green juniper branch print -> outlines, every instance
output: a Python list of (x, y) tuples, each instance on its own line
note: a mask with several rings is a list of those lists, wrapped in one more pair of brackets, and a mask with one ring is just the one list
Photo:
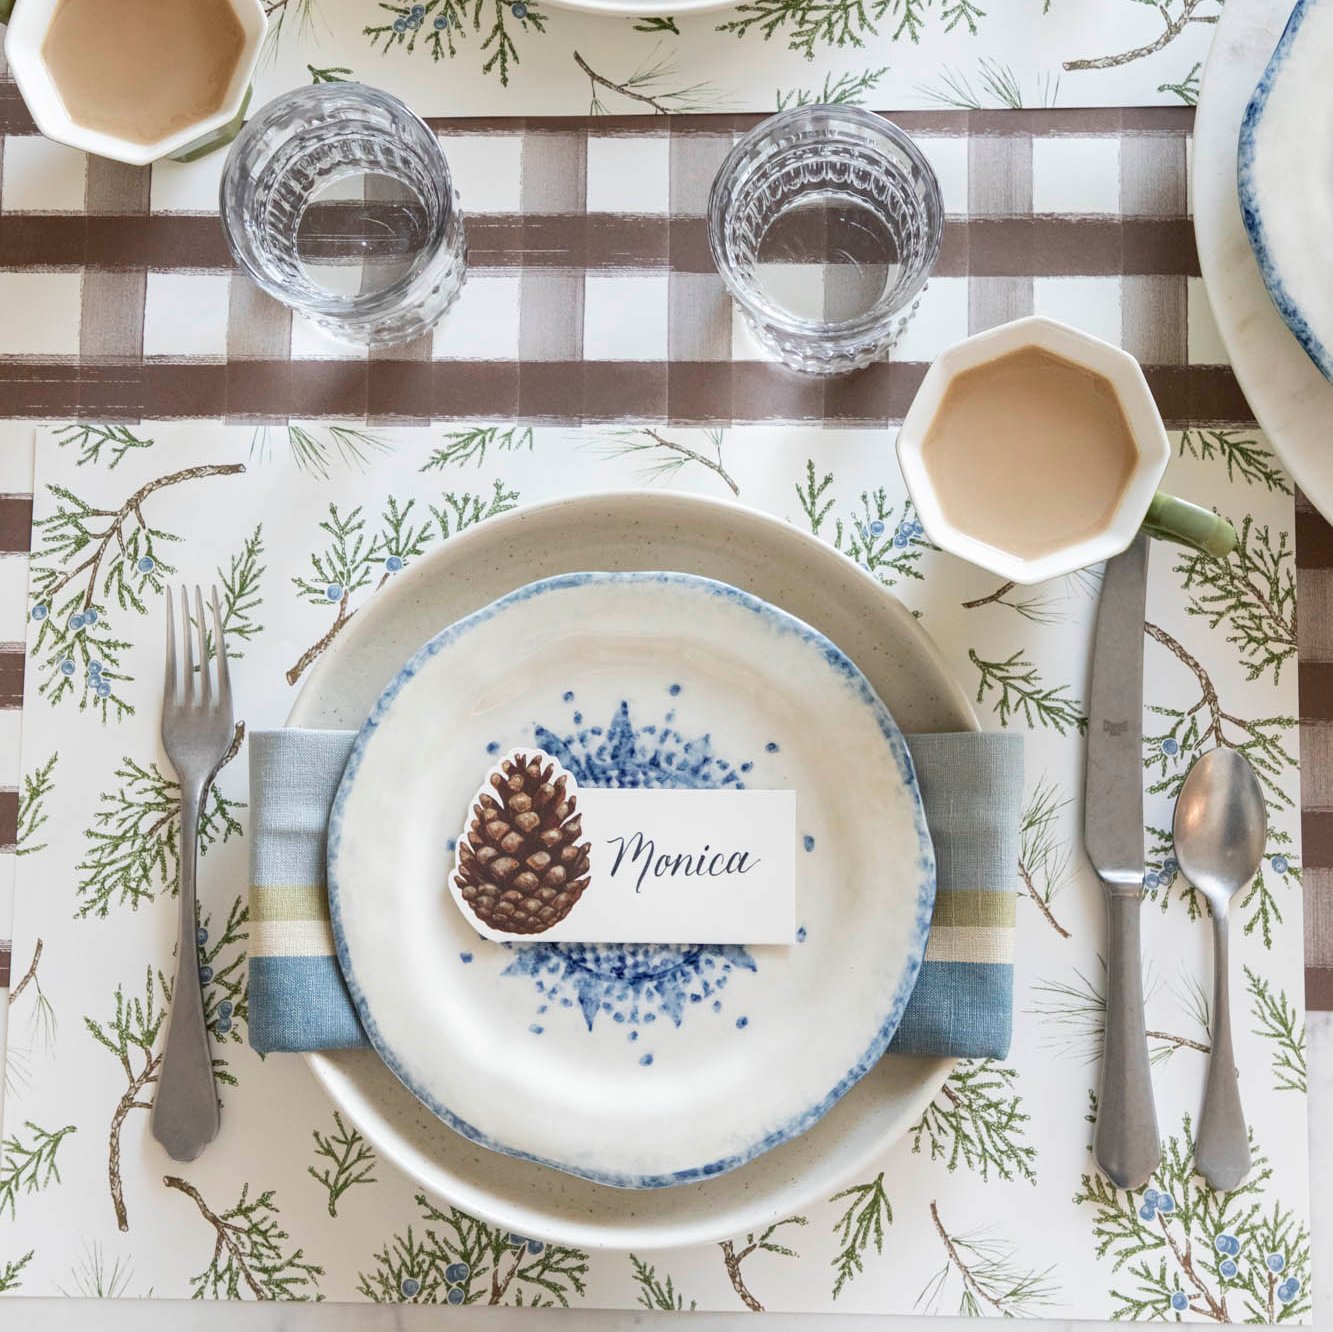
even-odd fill
[(736, 7), (735, 16), (718, 25), (718, 30), (741, 37), (756, 31), (767, 41), (776, 35), (784, 38), (789, 49), (812, 60), (818, 47), (861, 48), (884, 27), (891, 29), (891, 40), (919, 41), (931, 9), (935, 7), (945, 33), (962, 27), (974, 36), (985, 13), (973, 0), (933, 0), (748, 0)]
[(1179, 1133), (1164, 1142), (1161, 1162), (1149, 1185), (1140, 1190), (1119, 1190), (1099, 1173), (1085, 1174), (1074, 1201), (1090, 1208), (1097, 1259), (1109, 1260), (1112, 1274), (1123, 1272), (1123, 1286), (1111, 1289), (1115, 1319), (1184, 1318), (1191, 1316), (1211, 1321), (1268, 1323), (1297, 1320), (1309, 1312), (1309, 1234), (1289, 1210), (1266, 1197), (1273, 1169), (1251, 1138), (1253, 1165), (1245, 1181), (1231, 1191), (1214, 1191), (1194, 1172), (1194, 1136), (1188, 1114)]
[(535, 0), (421, 0), (417, 3), (399, 3), (395, 0), (379, 0), (378, 7), (386, 16), (381, 22), (367, 25), (361, 30), (373, 47), (387, 54), (391, 49), (400, 48), (410, 55), (419, 48), (429, 53), (432, 62), (454, 58), (469, 32), (478, 37), (486, 23), (486, 34), (479, 49), (484, 58), (482, 73), (496, 73), (502, 86), (508, 86), (511, 65), (520, 64), (520, 54), (511, 29), (511, 22), (523, 33), (545, 33), (547, 17)]
[(306, 1260), (303, 1249), (290, 1247), (288, 1232), (282, 1229), (273, 1189), (251, 1196), (249, 1183), (243, 1185), (238, 1201), (220, 1214), (212, 1209), (196, 1187), (179, 1176), (167, 1175), (162, 1184), (189, 1197), (214, 1234), (213, 1249), (208, 1265), (192, 1279), (192, 1298), (318, 1300), (318, 1282), (325, 1269)]
[(391, 495), (385, 501), (375, 533), (370, 532), (363, 505), (342, 513), (333, 503), (319, 526), (326, 539), (323, 549), (310, 554), (307, 574), (290, 580), (303, 600), (315, 606), (334, 609), (334, 617), (326, 631), (307, 648), (285, 674), (292, 686), (337, 637), (356, 612), (352, 599), (369, 588), (376, 592), (436, 540), (444, 540), (465, 528), (515, 507), (519, 496), (496, 479), (490, 497), (469, 492), (445, 492), (439, 505), (428, 505), (429, 517), (418, 516), (416, 498), (401, 502)]
[(657, 114), (675, 114), (719, 109), (728, 99), (709, 83), (678, 84), (678, 64), (669, 56), (659, 56), (656, 49), (620, 82), (595, 70), (577, 50), (573, 52), (574, 62), (589, 80), (590, 88), (589, 115), (603, 115), (622, 108), (607, 106), (602, 100), (603, 92), (627, 100), (635, 106), (647, 107)]
[(34, 841), (47, 819), (46, 800), (54, 788), (54, 772), (59, 756), (57, 751), (45, 763), (36, 765), (31, 771), (24, 774), (18, 800), (16, 854), (20, 856), (35, 854), (45, 849), (47, 844)]
[(252, 458), (264, 463), (273, 455), (275, 430), (298, 471), (322, 480), (329, 479), (336, 464), (344, 468), (365, 471), (373, 455), (382, 455), (391, 451), (392, 445), (382, 437), (364, 429), (343, 425), (312, 425), (290, 424), (284, 427), (258, 427), (251, 438), (250, 453)]
[(23, 1127), (28, 1133), (22, 1137), (18, 1131), (0, 1140), (0, 1218), (7, 1212), (15, 1220), (18, 1195), (38, 1192), (52, 1182), (59, 1183), (61, 1178), (57, 1158), (61, 1143), (78, 1129), (72, 1124), (54, 1129), (43, 1128), (31, 1121), (25, 1121)]
[(629, 1257), (638, 1291), (637, 1302), (639, 1306), (653, 1311), (679, 1312), (696, 1310), (696, 1303), (693, 1299), (686, 1306), (682, 1295), (675, 1289), (670, 1275), (659, 1279), (655, 1267), (640, 1259), (637, 1255), (630, 1253)]
[(992, 707), (1003, 727), (1017, 720), (1029, 728), (1049, 727), (1062, 736), (1072, 732), (1085, 733), (1088, 721), (1081, 704), (1070, 696), (1068, 685), (1047, 686), (1041, 680), (1036, 666), (1024, 656), (1022, 648), (1015, 650), (1008, 658), (992, 661), (981, 658), (972, 647), (967, 655), (979, 673), (976, 701), (980, 704), (993, 695)]
[[(1259, 932), (1267, 949), (1272, 947), (1273, 928), (1283, 920), (1281, 905), (1274, 891), (1274, 885), (1300, 884), (1302, 872), (1292, 850), (1293, 837), (1283, 829), (1269, 826), (1267, 847), (1261, 866), (1233, 909), (1243, 913), (1245, 935)], [(1198, 891), (1180, 871), (1174, 852), (1172, 831), (1151, 826), (1147, 829), (1149, 849), (1145, 888), (1150, 898), (1158, 902), (1162, 911), (1167, 911), (1173, 901), (1182, 903), (1190, 920), (1202, 918), (1207, 911), (1206, 902)]]
[(359, 1273), (357, 1290), (369, 1300), (385, 1303), (395, 1302), (567, 1307), (586, 1290), (588, 1255), (582, 1251), (500, 1230), (452, 1207), (445, 1211), (435, 1206), (421, 1193), (414, 1196), (425, 1224), (419, 1238), (411, 1227), (394, 1236), (371, 1257), (372, 1267)]
[(1062, 797), (1057, 787), (1043, 775), (1038, 780), (1021, 814), (1018, 870), (1020, 883), (1046, 922), (1062, 938), (1070, 938), (1070, 932), (1055, 918), (1052, 902), (1069, 881), (1072, 855), (1069, 846), (1059, 839), (1056, 826), (1061, 814), (1073, 802), (1067, 797)]
[(316, 1147), (316, 1164), (308, 1166), (307, 1173), (324, 1187), (328, 1196), (328, 1213), (331, 1218), (337, 1218), (337, 1206), (344, 1194), (357, 1185), (375, 1183), (376, 1155), (356, 1129), (346, 1127), (338, 1111), (333, 1112), (334, 1127), (329, 1132), (311, 1131)]
[(312, 84), (333, 83), (341, 83), (351, 81), (354, 72), (351, 67), (317, 67), (312, 64), (307, 64), (307, 70), (310, 75)]
[(653, 428), (640, 427), (617, 431), (596, 446), (606, 457), (642, 457), (647, 462), (640, 474), (651, 481), (673, 478), (688, 465), (698, 466), (714, 474), (739, 498), (741, 488), (724, 466), (725, 429), (708, 429), (703, 432), (708, 441), (709, 450), (696, 449)]
[(39, 626), (29, 649), (29, 667), (40, 675), (38, 693), (53, 705), (76, 700), (80, 710), (93, 709), (104, 723), (111, 714), (118, 720), (135, 712), (122, 691), (133, 680), (120, 663), (130, 643), (115, 630), (116, 615), (148, 614), (147, 599), (162, 596), (166, 577), (175, 572), (162, 553), (180, 538), (151, 524), (144, 512), (155, 494), (186, 482), (245, 472), (242, 464), (210, 464), (187, 468), (141, 484), (117, 509), (99, 508), (60, 484), (48, 487), (57, 504), (54, 512), (35, 520), (30, 619)]
[(1195, 678), (1200, 696), (1188, 708), (1149, 706), (1148, 711), (1164, 719), (1164, 729), (1145, 736), (1144, 768), (1157, 773), (1157, 779), (1148, 787), (1150, 793), (1175, 799), (1194, 760), (1205, 748), (1234, 747), (1248, 759), (1266, 790), (1270, 808), (1291, 808), (1292, 801), (1280, 781), (1296, 760), (1285, 746), (1297, 725), (1297, 718), (1283, 714), (1250, 720), (1225, 710), (1207, 669), (1178, 639), (1151, 621), (1144, 628), (1150, 638), (1168, 650)]
[(1278, 1091), (1293, 1091), (1304, 1095), (1307, 1091), (1307, 1073), (1305, 1047), (1305, 1027), (1295, 1007), (1288, 999), (1285, 989), (1273, 990), (1271, 983), (1247, 965), (1244, 969), (1247, 990), (1251, 999), (1252, 1031), (1272, 1043), (1271, 1068), (1274, 1089)]
[(937, 1310), (952, 1278), (957, 1278), (959, 1291), (959, 1313), (968, 1316), (999, 1315), (1006, 1318), (1034, 1316), (1054, 1301), (1058, 1290), (1050, 1277), (1054, 1269), (1028, 1270), (1017, 1263), (1013, 1247), (981, 1232), (959, 1235), (950, 1232), (943, 1224), (936, 1201), (931, 1201), (929, 1209), (933, 1227), (946, 1253), (946, 1263), (931, 1279), (918, 1297), (917, 1304), (932, 1313)]
[(1202, 61), (1196, 61), (1186, 75), (1178, 82), (1168, 82), (1157, 85), (1158, 93), (1172, 93), (1178, 97), (1182, 103), (1188, 106), (1197, 106), (1200, 89), (1200, 72), (1202, 68)]
[(720, 1244), (725, 1269), (733, 1289), (746, 1308), (754, 1312), (764, 1312), (764, 1307), (750, 1290), (743, 1272), (744, 1263), (756, 1253), (770, 1253), (782, 1257), (795, 1258), (799, 1256), (793, 1248), (775, 1238), (780, 1230), (787, 1226), (805, 1227), (809, 1220), (803, 1216), (794, 1216), (771, 1224), (761, 1232), (747, 1234), (744, 1243), (737, 1247), (738, 1242), (727, 1240)]
[(851, 1186), (833, 1195), (829, 1203), (845, 1201), (847, 1205), (834, 1226), (835, 1235), (841, 1247), (832, 1261), (834, 1276), (832, 1298), (836, 1300), (846, 1285), (863, 1271), (865, 1257), (872, 1243), (876, 1254), (882, 1254), (886, 1228), (893, 1223), (892, 1207), (884, 1187), (884, 1174), (882, 1170), (873, 1180)]
[[(164, 888), (173, 896), (177, 893), (180, 867), (180, 784), (164, 775), (156, 762), (143, 764), (125, 755), (115, 772), (115, 786), (99, 795), (91, 826), (83, 833), (87, 844), (78, 866), (76, 919), (107, 916), (112, 904), (134, 908), (152, 902)], [(199, 828), (200, 855), (243, 831), (236, 815), (245, 805), (222, 795), (215, 781), (206, 793)], [(244, 737), (244, 722), (237, 724), (232, 744), (219, 767), (224, 766), (237, 755)]]
[(31, 1249), (17, 1259), (0, 1265), (0, 1294), (9, 1294), (19, 1289), (22, 1283), (21, 1277), (24, 1270), (34, 1257), (35, 1251)]
[[(221, 592), (219, 606), (229, 660), (244, 657), (243, 645), (255, 638), (264, 627), (255, 619), (263, 600), (260, 584), (267, 567), (260, 562), (264, 553), (262, 525), (257, 525), (244, 541), (239, 551), (229, 557), (227, 567), (218, 566), (217, 579)], [(213, 630), (207, 625), (205, 631), (207, 652), (213, 653)]]
[(886, 66), (866, 69), (856, 73), (846, 72), (835, 76), (831, 73), (825, 75), (822, 86), (818, 89), (794, 88), (787, 91), (778, 90), (775, 98), (777, 111), (816, 104), (825, 105), (863, 105), (868, 95), (873, 92), (888, 70)]
[(1226, 429), (1186, 429), (1181, 431), (1177, 449), (1179, 456), (1214, 462), (1225, 467), (1228, 481), (1261, 486), (1269, 492), (1292, 495), (1292, 485), (1271, 450), (1250, 432)]
[[(1034, 1005), (1030, 1010), (1048, 1029), (1051, 1035), (1042, 1041), (1044, 1047), (1063, 1057), (1077, 1057), (1090, 1064), (1100, 1062), (1105, 1034), (1106, 1001), (1104, 989), (1076, 968), (1073, 981), (1038, 981), (1033, 985)], [(1147, 1029), (1150, 1061), (1154, 1064), (1165, 1062), (1180, 1050), (1192, 1050), (1207, 1055), (1210, 1051), (1206, 998), (1202, 1007), (1194, 1005), (1201, 1033), (1196, 1037), (1154, 1028)]]
[(534, 432), (532, 428), (515, 426), (504, 427), (492, 425), (471, 427), (445, 433), (446, 444), (434, 450), (419, 470), (425, 472), (473, 463), (480, 469), (490, 451), (510, 453), (531, 452), (534, 446)]
[[(33, 996), (33, 1011), (31, 1017), (31, 1033), (48, 1053), (53, 1050), (57, 1031), (57, 1021), (54, 1006), (43, 989), (39, 976), (39, 969), (44, 949), (44, 940), (40, 936), (35, 939), (33, 954), (28, 967), (9, 991), (9, 1011), (11, 1016), (19, 1011), (18, 1005), (23, 995), (31, 989)], [(11, 1041), (16, 1031), (11, 1020), (10, 1033)], [(16, 1050), (12, 1043), (10, 1050), (11, 1059)]]
[(987, 1182), (992, 1174), (1006, 1182), (1022, 1179), (1035, 1184), (1036, 1147), (1025, 1141), (1026, 1127), (1030, 1117), (1022, 1108), (1022, 1099), (1014, 1089), (1018, 1072), (991, 1059), (958, 1061), (936, 1098), (912, 1130), (912, 1151), (919, 1154), (925, 1144), (931, 1160), (943, 1160), (951, 1173), (961, 1164)]
[(673, 16), (664, 16), (648, 15), (633, 21), (632, 29), (637, 32), (653, 34), (668, 34), (680, 37), (680, 31)]
[[(248, 1021), (247, 957), (244, 946), (248, 938), (249, 908), (245, 897), (238, 895), (234, 899), (220, 928), (214, 931), (212, 913), (202, 915), (196, 934), (200, 980), (203, 990), (205, 1024), (210, 1032), (214, 1047), (228, 1043), (244, 1043), (243, 1025)], [(215, 1059), (215, 1077), (226, 1085), (236, 1085), (236, 1078), (222, 1066), (222, 1061)]]
[(72, 447), (78, 451), (76, 466), (99, 465), (103, 460), (103, 452), (107, 455), (107, 470), (113, 470), (130, 452), (150, 449), (155, 443), (154, 439), (137, 436), (125, 426), (82, 423), (71, 423), (54, 428), (52, 433), (59, 447)]
[(1188, 614), (1204, 619), (1212, 630), (1225, 623), (1227, 642), (1233, 645), (1250, 681), (1271, 673), (1272, 682), (1277, 685), (1283, 664), (1295, 657), (1297, 645), (1297, 617), (1294, 550), (1287, 532), (1272, 533), (1267, 525), (1260, 527), (1248, 516), (1241, 522), (1237, 547), (1225, 561), (1198, 552), (1182, 556), (1175, 569), (1189, 598)]

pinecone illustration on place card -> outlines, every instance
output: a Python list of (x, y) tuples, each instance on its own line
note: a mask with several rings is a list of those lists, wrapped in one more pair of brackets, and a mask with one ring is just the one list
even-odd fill
[(470, 825), (458, 845), (454, 881), (467, 907), (489, 928), (516, 934), (539, 934), (567, 917), (589, 883), (590, 844), (583, 840), (576, 795), (567, 790), (567, 773), (552, 779), (557, 766), (545, 754), (516, 753), (504, 759), (488, 778), (495, 795), (482, 792), (474, 803)]

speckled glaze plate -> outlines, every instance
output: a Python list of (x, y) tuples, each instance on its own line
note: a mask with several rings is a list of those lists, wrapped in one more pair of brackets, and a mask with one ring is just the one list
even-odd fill
[[(970, 702), (919, 623), (871, 577), (822, 542), (782, 521), (736, 504), (667, 492), (635, 492), (583, 496), (526, 507), (466, 530), (400, 575), (354, 618), (312, 669), (288, 719), (293, 726), (357, 728), (413, 648), (460, 618), (535, 579), (586, 568), (673, 569), (719, 578), (783, 607), (826, 634), (857, 662), (905, 732), (977, 729)], [(793, 1214), (860, 1175), (917, 1121), (953, 1067), (950, 1059), (892, 1056), (883, 1059), (809, 1131), (727, 1174), (672, 1189), (627, 1193), (487, 1150), (449, 1129), (400, 1083), (372, 1050), (313, 1053), (307, 1063), (332, 1100), (374, 1145), (383, 1160), (404, 1171), (430, 1195), (508, 1230), (587, 1248), (655, 1248), (716, 1241)]]
[(1242, 217), (1263, 279), (1276, 308), (1304, 350), (1326, 378), (1333, 379), (1333, 259), (1330, 248), (1333, 225), (1333, 78), (1329, 68), (1333, 47), (1333, 0), (1297, 0), (1283, 33), (1246, 108), (1240, 127), (1237, 178)]
[[(531, 583), (451, 626), (422, 647), (387, 686), (360, 731), (333, 807), (328, 847), (330, 910), (340, 961), (365, 1028), (382, 1060), (425, 1105), (462, 1135), (483, 1146), (617, 1188), (661, 1188), (710, 1178), (736, 1168), (812, 1127), (883, 1055), (901, 1017), (923, 956), (935, 891), (934, 857), (908, 751), (890, 713), (852, 662), (822, 634), (749, 593), (696, 575), (658, 572), (580, 572)], [(543, 748), (584, 786), (781, 789), (796, 791), (796, 942), (783, 946), (599, 944), (485, 941), (448, 892), (455, 832), (464, 826), (475, 790), (497, 755), (528, 745)]]

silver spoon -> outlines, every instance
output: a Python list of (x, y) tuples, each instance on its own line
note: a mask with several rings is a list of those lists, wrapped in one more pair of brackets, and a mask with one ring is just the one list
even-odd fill
[(1243, 1180), (1251, 1166), (1247, 1127), (1241, 1102), (1230, 1026), (1228, 937), (1230, 900), (1257, 872), (1264, 852), (1267, 826), (1265, 804), (1259, 783), (1248, 761), (1234, 749), (1219, 748), (1206, 753), (1194, 763), (1178, 796), (1174, 817), (1174, 846), (1180, 870), (1209, 903), (1214, 926), (1214, 982), (1211, 1053), (1195, 1145), (1195, 1168), (1215, 1189), (1230, 1190)]

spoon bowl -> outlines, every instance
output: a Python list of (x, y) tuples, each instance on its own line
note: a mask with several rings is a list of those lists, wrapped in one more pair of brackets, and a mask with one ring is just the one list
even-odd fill
[(1204, 1098), (1195, 1146), (1195, 1166), (1215, 1189), (1233, 1189), (1249, 1172), (1251, 1159), (1232, 1043), (1229, 1010), (1229, 907), (1232, 897), (1255, 876), (1263, 857), (1267, 833), (1267, 818), (1262, 789), (1249, 762), (1236, 750), (1219, 748), (1203, 755), (1193, 764), (1177, 798), (1173, 827), (1175, 854), (1180, 870), (1209, 903), (1214, 933), (1214, 986), (1211, 1051)]

